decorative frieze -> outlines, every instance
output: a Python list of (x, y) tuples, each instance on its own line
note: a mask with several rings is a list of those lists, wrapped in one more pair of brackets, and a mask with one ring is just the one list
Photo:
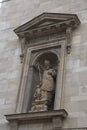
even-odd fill
[(36, 39), (36, 38), (38, 39), (37, 44), (38, 44), (40, 37), (44, 37), (48, 36), (48, 40), (51, 34), (51, 36), (55, 34), (61, 35), (59, 34), (64, 35), (65, 35), (67, 42), (66, 49), (68, 54), (70, 53), (71, 47), (70, 41), (71, 37), (71, 34), (74, 29), (80, 24), (80, 22), (77, 16), (78, 15), (72, 14), (65, 14), (49, 13), (44, 13), (40, 15), (23, 25), (14, 30), (15, 32), (18, 36), (21, 42), (22, 53), (20, 57), (21, 57), (21, 59), (23, 58), (23, 54), (25, 54), (25, 49), (29, 47), (29, 46), (33, 46), (35, 45), (34, 43), (30, 44), (32, 39)]

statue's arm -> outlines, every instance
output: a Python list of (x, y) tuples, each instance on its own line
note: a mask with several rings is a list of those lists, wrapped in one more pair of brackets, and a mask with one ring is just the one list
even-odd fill
[(52, 76), (56, 77), (55, 76), (57, 75), (57, 71), (58, 70), (54, 69), (52, 71)]

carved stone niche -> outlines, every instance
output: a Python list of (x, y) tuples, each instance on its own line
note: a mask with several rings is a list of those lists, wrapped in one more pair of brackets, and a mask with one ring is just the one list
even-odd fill
[[(22, 72), (18, 97), (16, 109), (16, 113), (20, 113), (18, 114), (6, 115), (7, 120), (12, 122), (13, 123), (11, 130), (15, 124), (16, 128), (14, 129), (20, 130), (22, 126), (21, 121), (24, 122), (23, 130), (31, 129), (30, 127), (36, 128), (35, 125), (38, 124), (38, 129), (42, 130), (42, 124), (45, 129), (62, 129), (63, 125), (63, 119), (67, 118), (67, 113), (64, 109), (62, 104), (63, 92), (64, 77), (65, 69), (64, 70), (65, 63), (65, 59), (67, 54), (70, 54), (71, 50), (71, 34), (73, 30), (77, 28), (80, 23), (79, 19), (78, 19), (77, 15), (73, 14), (66, 14), (48, 13), (44, 13), (28, 22), (14, 30), (17, 35), (18, 35), (21, 45), (22, 50), (22, 54), (20, 55), (21, 59), (22, 64), (23, 62)], [(33, 124), (33, 126), (25, 126), (25, 121), (27, 125)], [(47, 128), (47, 124), (52, 127)], [(20, 114), (23, 113), (25, 114)]]

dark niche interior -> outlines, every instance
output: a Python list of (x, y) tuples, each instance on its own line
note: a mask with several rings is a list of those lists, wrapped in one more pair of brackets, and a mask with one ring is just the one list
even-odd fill
[(56, 85), (56, 80), (58, 68), (59, 58), (58, 60), (58, 55), (55, 53), (50, 51), (46, 51), (48, 52), (41, 53), (36, 57), (33, 63), (33, 78), (32, 82), (33, 82), (32, 86), (31, 107), (29, 108), (29, 112), (35, 112), (39, 111), (52, 110), (54, 106), (55, 91)]

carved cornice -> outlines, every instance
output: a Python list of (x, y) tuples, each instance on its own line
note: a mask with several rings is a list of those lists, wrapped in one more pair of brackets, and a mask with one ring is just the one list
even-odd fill
[(77, 27), (80, 23), (79, 19), (78, 19), (77, 15), (73, 14), (67, 14), (51, 13), (44, 13), (36, 17), (30, 21), (21, 26), (14, 30), (16, 34), (20, 37), (24, 36), (23, 35), (23, 33), (25, 37), (30, 39), (32, 38), (41, 36), (50, 34), (54, 33), (63, 32), (68, 28), (66, 27), (71, 27), (72, 29), (72, 30)]
[[(68, 54), (70, 53), (71, 49), (71, 43), (70, 45), (71, 38), (71, 34), (74, 29), (77, 28), (80, 23), (80, 21), (77, 15), (75, 14), (67, 14), (51, 13), (44, 13), (36, 17), (30, 21), (22, 25), (14, 30), (14, 31), (18, 36), (20, 40), (21, 43), (22, 53), (20, 57), (21, 57), (21, 62), (23, 61), (23, 57), (26, 51), (26, 50), (28, 47), (36, 45), (37, 44), (31, 43), (33, 44), (30, 44), (32, 39), (38, 39), (42, 37), (46, 38), (47, 36), (49, 37), (50, 35), (50, 37), (55, 34), (59, 35), (58, 36), (62, 34), (63, 35), (65, 35), (66, 39), (66, 49)], [(38, 44), (39, 40), (37, 43)]]
[(29, 120), (35, 120), (48, 119), (56, 116), (56, 117), (60, 116), (59, 117), (65, 118), (69, 115), (68, 114), (64, 109), (60, 109), (60, 110), (51, 111), (39, 112), (35, 112), (31, 113), (33, 112), (27, 113), (17, 114), (13, 114), (5, 115), (7, 120), (10, 121), (14, 121), (14, 120), (18, 121)]
[(51, 122), (53, 127), (55, 128), (53, 129), (57, 128), (62, 127), (63, 121), (68, 115), (69, 114), (65, 111), (67, 110), (61, 109), (59, 110), (50, 111), (40, 112), (27, 113), (15, 114), (5, 115), (7, 120), (11, 123), (14, 122), (20, 123), (28, 121), (34, 123), (34, 122), (38, 122), (40, 125), (41, 121), (44, 121)]

